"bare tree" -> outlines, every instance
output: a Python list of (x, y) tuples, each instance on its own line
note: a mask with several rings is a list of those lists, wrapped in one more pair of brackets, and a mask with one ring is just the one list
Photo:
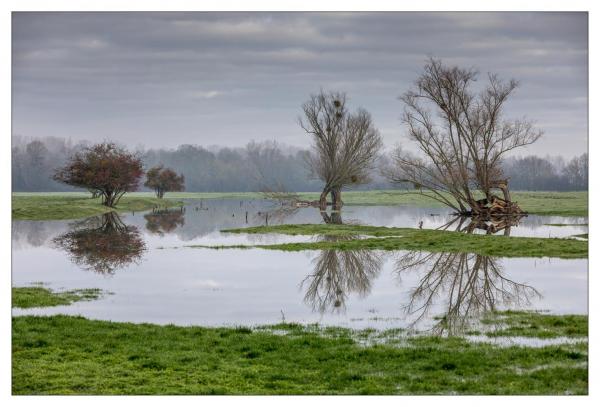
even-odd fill
[[(533, 124), (525, 119), (503, 121), (503, 106), (518, 85), (515, 80), (501, 81), (496, 74), (488, 74), (488, 81), (479, 93), (473, 90), (478, 74), (476, 70), (445, 66), (437, 59), (430, 59), (425, 66), (424, 71), (415, 83), (415, 88), (404, 93), (400, 98), (405, 104), (403, 122), (407, 125), (410, 138), (415, 141), (422, 155), (418, 157), (406, 153), (399, 149), (395, 152), (393, 169), (388, 175), (393, 182), (412, 183), (419, 192), (439, 201), (463, 214), (520, 213), (520, 208), (511, 200), (508, 188), (508, 180), (504, 178), (500, 164), (503, 156), (509, 151), (533, 143), (543, 134), (534, 128)], [(504, 195), (502, 199), (492, 194), (494, 188), (502, 190)], [(483, 195), (484, 199), (478, 199), (478, 193)]]
[(342, 92), (335, 92), (327, 93), (321, 91), (316, 95), (311, 95), (310, 99), (302, 106), (304, 117), (299, 119), (300, 126), (311, 136), (313, 141), (312, 150), (306, 159), (313, 175), (325, 183), (318, 203), (322, 210), (327, 207), (327, 196), (331, 194), (331, 201), (334, 208), (339, 209), (342, 205), (341, 192), (343, 188), (369, 182), (369, 172), (373, 169), (374, 161), (378, 154), (382, 144), (381, 137), (378, 131), (373, 124), (371, 116), (366, 110), (359, 108), (354, 114), (348, 111), (346, 105), (346, 94)]
[(276, 141), (267, 141), (260, 143), (252, 141), (246, 145), (246, 154), (248, 162), (248, 173), (253, 175), (260, 192), (265, 199), (278, 202), (280, 205), (295, 206), (297, 202), (301, 201), (299, 194), (289, 191), (282, 179), (282, 173), (281, 168), (287, 160)]

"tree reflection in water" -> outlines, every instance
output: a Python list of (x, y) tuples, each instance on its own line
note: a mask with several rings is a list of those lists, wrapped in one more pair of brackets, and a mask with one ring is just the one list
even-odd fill
[[(346, 300), (350, 293), (356, 293), (362, 298), (370, 293), (372, 280), (379, 274), (382, 264), (381, 254), (376, 251), (368, 250), (322, 250), (313, 261), (315, 265), (313, 274), (308, 275), (301, 283), (301, 288), (306, 287), (304, 301), (311, 306), (313, 310), (322, 313), (330, 311), (338, 312), (344, 310)], [(323, 236), (324, 241), (356, 240), (356, 236)]]
[(518, 226), (520, 222), (526, 215), (499, 215), (495, 216), (486, 216), (488, 217), (478, 216), (471, 217), (465, 216), (457, 216), (447, 223), (437, 229), (446, 230), (456, 225), (455, 230), (460, 232), (469, 233), (473, 233), (477, 230), (485, 231), (486, 234), (495, 234), (501, 232), (506, 236), (510, 236), (511, 228)]
[(271, 225), (281, 224), (285, 223), (286, 219), (293, 216), (299, 212), (300, 208), (288, 205), (284, 205), (278, 204), (278, 205), (266, 210), (260, 211), (254, 215), (254, 223), (258, 224)]
[(90, 218), (72, 225), (72, 230), (53, 239), (54, 244), (67, 252), (73, 262), (84, 269), (103, 274), (113, 274), (117, 269), (122, 268), (132, 263), (137, 263), (141, 260), (143, 253), (146, 249), (145, 243), (136, 227), (125, 225), (115, 212), (109, 212), (98, 217)]
[(444, 303), (444, 318), (431, 329), (436, 333), (454, 335), (464, 332), (479, 315), (502, 308), (517, 308), (529, 305), (534, 297), (541, 298), (541, 294), (531, 286), (513, 281), (505, 276), (497, 258), (468, 253), (433, 253), (411, 252), (397, 259), (396, 270), (399, 275), (415, 270), (424, 272), (417, 285), (410, 293), (410, 299), (404, 308), (406, 313), (414, 318), (413, 325), (429, 315), (430, 308), (435, 305), (436, 299), (441, 298)]
[(322, 217), (324, 222), (327, 224), (343, 224), (341, 213), (341, 210), (338, 210), (332, 209), (330, 213), (324, 210), (321, 210), (320, 213)]
[(149, 213), (143, 216), (146, 221), (146, 229), (154, 234), (161, 235), (173, 232), (178, 227), (184, 225), (185, 221), (184, 213), (180, 210), (163, 210)]

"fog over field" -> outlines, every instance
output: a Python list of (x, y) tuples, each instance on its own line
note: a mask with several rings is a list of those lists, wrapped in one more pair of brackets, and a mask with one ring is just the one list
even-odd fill
[[(242, 147), (232, 148), (215, 146), (181, 145), (174, 149), (159, 148), (149, 149), (139, 148), (136, 152), (141, 156), (146, 169), (159, 164), (172, 168), (185, 176), (186, 191), (195, 192), (257, 191), (284, 187), (289, 191), (318, 191), (322, 184), (311, 176), (305, 160), (308, 150), (271, 142), (251, 142)], [(15, 136), (12, 151), (12, 191), (72, 191), (72, 187), (52, 180), (51, 176), (55, 169), (63, 165), (74, 153), (87, 146), (91, 142), (77, 142), (61, 138), (34, 139)], [(577, 190), (588, 190), (588, 162), (587, 153), (568, 160), (561, 156), (549, 156), (541, 157), (533, 155), (510, 157), (503, 164), (504, 171), (514, 190), (554, 190), (558, 191)], [(371, 183), (357, 187), (363, 189), (386, 189), (399, 187), (390, 183), (381, 173), (391, 162), (389, 155), (383, 153), (377, 160), (375, 167), (371, 172)]]

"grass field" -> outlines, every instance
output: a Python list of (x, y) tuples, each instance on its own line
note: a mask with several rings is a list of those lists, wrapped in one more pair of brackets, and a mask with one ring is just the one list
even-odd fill
[[(76, 217), (92, 216), (106, 211), (98, 202), (84, 199), (90, 195), (86, 193), (13, 193), (13, 219), (68, 219)], [(588, 216), (588, 192), (523, 192), (517, 191), (511, 193), (514, 200), (518, 202), (522, 208), (532, 214), (543, 215), (578, 216)], [(440, 207), (439, 203), (421, 195), (398, 190), (375, 190), (371, 191), (348, 191), (343, 193), (343, 198), (345, 205), (388, 206), (407, 205), (423, 207)], [(117, 209), (121, 211), (150, 209), (154, 205), (164, 202), (170, 205), (176, 200), (183, 199), (262, 199), (262, 194), (253, 192), (203, 193), (184, 192), (167, 194), (168, 199), (161, 201), (157, 200), (152, 193), (138, 192), (126, 195)], [(313, 200), (318, 198), (318, 193), (299, 193), (302, 199)]]
[[(275, 233), (294, 235), (310, 235), (350, 237), (355, 236), (369, 236), (361, 239), (330, 239), (312, 242), (246, 246), (236, 245), (235, 248), (254, 247), (269, 249), (293, 251), (332, 249), (347, 250), (374, 249), (387, 250), (412, 250), (432, 252), (474, 253), (483, 255), (507, 257), (546, 257), (569, 258), (588, 258), (588, 242), (572, 239), (511, 237), (491, 235), (476, 235), (457, 232), (433, 230), (349, 225), (303, 224), (305, 225), (287, 225), (265, 226), (224, 230), (225, 232), (258, 234)], [(227, 248), (230, 246), (220, 246), (214, 248)], [(212, 247), (210, 246), (188, 246), (192, 247)]]
[[(583, 338), (582, 342), (536, 347), (508, 346), (469, 342), (466, 338), (410, 335), (401, 330), (375, 331), (287, 324), (265, 327), (240, 327), (218, 328), (166, 326), (96, 321), (72, 316), (34, 317), (13, 317), (12, 378), (12, 394), (588, 394), (587, 353), (587, 316), (556, 316), (546, 319), (541, 314), (521, 314), (504, 319), (505, 334), (544, 338), (552, 337)], [(567, 325), (576, 327), (570, 330), (563, 329)]]
[(180, 205), (178, 201), (167, 199), (160, 200), (149, 194), (131, 196), (127, 195), (122, 198), (116, 208), (109, 208), (101, 204), (100, 198), (92, 199), (90, 194), (82, 193), (12, 193), (12, 218), (16, 220), (57, 220), (82, 218), (102, 214), (113, 210), (119, 212), (150, 210), (154, 207), (166, 207)]

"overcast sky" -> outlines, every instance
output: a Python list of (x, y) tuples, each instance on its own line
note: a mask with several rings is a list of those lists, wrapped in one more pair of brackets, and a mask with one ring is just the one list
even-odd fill
[(13, 134), (29, 137), (57, 136), (96, 141), (111, 139), (133, 146), (172, 147), (183, 144), (242, 146), (251, 140), (275, 139), (288, 145), (306, 146), (310, 143), (296, 123), (302, 102), (319, 89), (347, 91), (352, 107), (362, 106), (371, 112), (387, 146), (410, 144), (399, 118), (403, 107), (397, 97), (409, 88), (429, 55), (441, 58), (446, 63), (478, 68), (483, 75), (490, 71), (519, 80), (521, 85), (506, 108), (508, 116), (534, 119), (546, 136), (520, 154), (532, 153), (571, 156), (587, 151), (588, 21), (585, 13), (385, 13), (13, 13)]

